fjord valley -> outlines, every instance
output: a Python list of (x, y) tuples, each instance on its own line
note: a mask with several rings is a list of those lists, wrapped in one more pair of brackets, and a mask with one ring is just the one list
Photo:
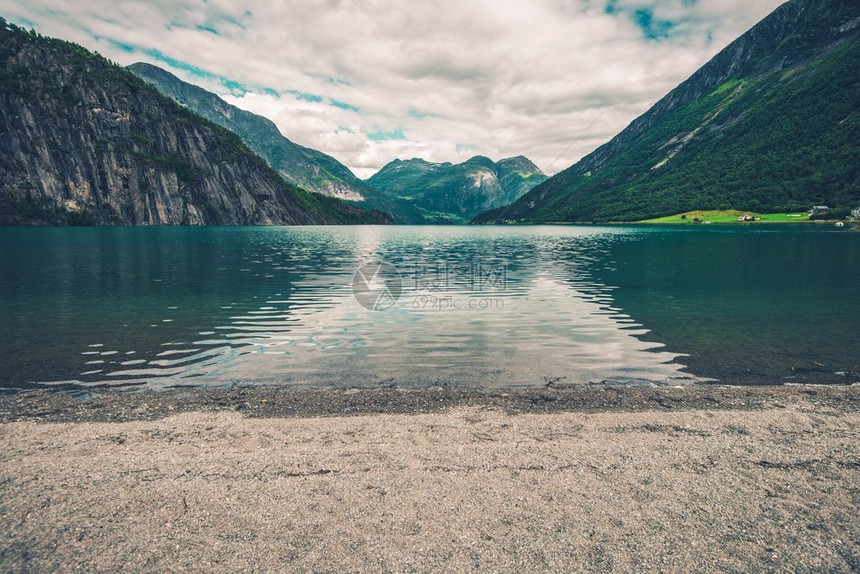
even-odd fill
[(526, 194), (514, 204), (480, 215), (475, 222), (618, 222), (643, 220), (698, 210), (740, 210), (758, 213), (802, 212), (817, 204), (847, 210), (860, 206), (860, 3), (844, 0), (794, 0), (783, 5), (727, 47), (605, 145)]
[(371, 223), (391, 222), (385, 213), (370, 211), (289, 185), (233, 134), (163, 97), (130, 72), (74, 44), (41, 36), (2, 21), (0, 29), (0, 121), (3, 133), (0, 148), (0, 220), (4, 225), (285, 224)]
[(512, 203), (530, 189), (548, 178), (526, 157), (518, 156), (497, 162), (478, 156), (460, 164), (432, 163), (419, 158), (391, 161), (365, 182), (360, 180), (345, 166), (329, 155), (294, 143), (282, 134), (274, 123), (263, 117), (229, 104), (215, 94), (189, 83), (154, 65), (137, 62), (127, 68), (155, 87), (159, 92), (213, 122), (239, 135), (245, 144), (287, 180), (302, 188), (351, 201), (357, 205), (391, 213), (395, 223), (412, 224), (464, 223), (484, 211)]
[[(562, 2), (280, 2), (0, 0), (12, 25), (0, 21), (0, 545), (0, 572), (294, 571), (299, 572), (860, 572), (860, 345), (856, 317), (860, 316), (860, 4), (855, 0), (791, 0), (741, 35), (783, 0), (566, 0)], [(79, 41), (129, 66), (119, 66), (79, 45), (42, 36), (36, 30)], [(669, 94), (662, 96), (715, 53), (715, 57)], [(790, 222), (851, 216), (819, 225)]]

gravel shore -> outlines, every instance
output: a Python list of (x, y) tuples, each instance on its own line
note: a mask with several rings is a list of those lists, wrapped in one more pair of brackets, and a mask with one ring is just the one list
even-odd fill
[(551, 388), (516, 392), (371, 390), (287, 391), (272, 389), (195, 390), (166, 393), (107, 393), (83, 401), (67, 395), (37, 391), (0, 395), (0, 517), (4, 526), (0, 550), (1, 571), (478, 571), (662, 571), (743, 572), (756, 571), (860, 571), (860, 386), (735, 387), (699, 385), (680, 388), (630, 387)]

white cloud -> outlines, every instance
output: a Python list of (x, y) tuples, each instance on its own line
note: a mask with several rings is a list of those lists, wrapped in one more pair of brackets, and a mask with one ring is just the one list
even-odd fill
[[(251, 0), (241, 3), (224, 0), (160, 0), (153, 2), (50, 0), (0, 0), (0, 13), (10, 21), (35, 26), (40, 33), (75, 41), (124, 65), (143, 60), (165, 67), (183, 78), (218, 93), (236, 105), (271, 118), (292, 141), (330, 153), (365, 178), (394, 158), (423, 157), (432, 161), (461, 161), (478, 152), (497, 159), (523, 153), (551, 173), (565, 168), (606, 141), (721, 49), (776, 7), (781, 0), (431, 0), (420, 2), (329, 0)], [(219, 78), (226, 78), (252, 90), (241, 96), (232, 94)], [(405, 139), (379, 139), (382, 133), (402, 133)], [(120, 45), (139, 49), (131, 54)], [(191, 73), (197, 68), (212, 76)]]

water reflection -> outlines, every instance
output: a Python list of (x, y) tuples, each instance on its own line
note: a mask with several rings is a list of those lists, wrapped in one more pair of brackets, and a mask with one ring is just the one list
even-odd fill
[[(660, 343), (643, 341), (648, 330), (616, 304), (613, 286), (596, 278), (594, 268), (614, 269), (611, 255), (614, 244), (639, 241), (640, 230), (629, 228), (561, 227), (495, 228), (453, 227), (319, 227), (315, 228), (139, 228), (42, 230), (4, 230), (4, 241), (17, 247), (4, 253), (2, 293), (8, 319), (0, 329), (7, 384), (74, 382), (84, 385), (139, 385), (156, 388), (190, 385), (274, 384), (301, 387), (453, 386), (518, 387), (599, 382), (674, 384), (695, 380)], [(400, 272), (403, 289), (395, 305), (383, 312), (366, 310), (352, 295), (353, 274), (360, 265), (375, 260), (388, 261)]]

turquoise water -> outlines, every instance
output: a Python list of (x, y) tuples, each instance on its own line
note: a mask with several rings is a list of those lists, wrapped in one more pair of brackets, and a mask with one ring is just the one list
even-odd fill
[(406, 387), (446, 386), (500, 388), (592, 383), (677, 385), (713, 381), (732, 383), (851, 382), (860, 374), (860, 235), (822, 226), (653, 227), (649, 226), (424, 227), (90, 228), (0, 229), (0, 370), (2, 387), (58, 385), (166, 388), (179, 386), (286, 385), (292, 387)]

